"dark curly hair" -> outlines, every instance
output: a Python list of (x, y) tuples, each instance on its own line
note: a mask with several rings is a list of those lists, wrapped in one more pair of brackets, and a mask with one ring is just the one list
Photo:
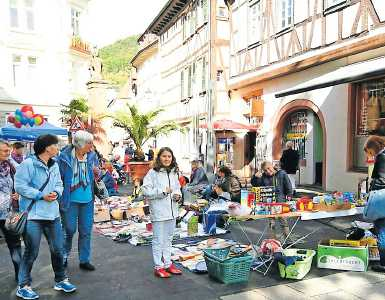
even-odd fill
[(232, 173), (231, 169), (225, 166), (221, 166), (219, 169), (219, 172), (224, 173), (225, 177), (231, 176), (232, 174)]
[[(159, 172), (161, 168), (165, 168), (166, 170), (170, 171), (173, 169), (178, 170), (178, 166), (173, 151), (168, 147), (162, 147), (159, 151), (157, 155), (156, 159), (153, 165), (153, 169), (158, 172)], [(164, 167), (160, 161), (160, 156), (164, 153), (162, 152), (167, 152), (171, 153), (172, 157), (172, 161), (169, 167)]]

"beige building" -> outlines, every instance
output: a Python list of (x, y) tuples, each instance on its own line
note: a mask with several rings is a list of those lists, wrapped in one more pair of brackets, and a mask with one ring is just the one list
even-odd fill
[(317, 184), (328, 190), (356, 191), (358, 179), (367, 175), (366, 158), (362, 149), (363, 143), (369, 134), (385, 134), (385, 6), (382, 0), (257, 0), (249, 1), (237, 0), (232, 4), (230, 74), (229, 87), (231, 94), (231, 102), (234, 108), (241, 102), (264, 106), (263, 115), (258, 117), (261, 126), (257, 140), (257, 159), (279, 159), (285, 141), (292, 140), (300, 153), (301, 165), (297, 180), (304, 184)]
[[(177, 132), (166, 138), (159, 137), (156, 141), (157, 147), (168, 145), (173, 148), (183, 169), (189, 169), (189, 160), (196, 158), (201, 158), (210, 166), (221, 164), (231, 164), (236, 170), (241, 170), (245, 162), (244, 139), (249, 130), (248, 119), (241, 114), (237, 115), (230, 112), (230, 105), (228, 89), (229, 63), (229, 11), (225, 1), (204, 0), (192, 1), (169, 0), (139, 39), (142, 48), (132, 62), (137, 71), (136, 76), (137, 100), (144, 108), (159, 107), (164, 109), (160, 122), (175, 121), (182, 125), (186, 130), (185, 134)], [(235, 125), (231, 117), (236, 117), (242, 128), (233, 128)], [(156, 36), (159, 40), (149, 42), (149, 36)], [(252, 140), (256, 140), (254, 131), (253, 136)]]

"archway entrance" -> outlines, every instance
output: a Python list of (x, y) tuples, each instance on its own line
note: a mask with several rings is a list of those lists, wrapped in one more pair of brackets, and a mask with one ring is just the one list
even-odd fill
[(315, 104), (307, 100), (296, 100), (282, 107), (277, 117), (277, 121), (274, 133), (275, 138), (273, 144), (273, 158), (278, 161), (287, 141), (293, 141), (294, 147), (300, 153), (300, 170), (297, 174), (297, 183), (305, 185), (316, 185), (321, 187), (325, 187), (326, 169), (326, 136), (324, 120), (322, 114), (319, 109)]

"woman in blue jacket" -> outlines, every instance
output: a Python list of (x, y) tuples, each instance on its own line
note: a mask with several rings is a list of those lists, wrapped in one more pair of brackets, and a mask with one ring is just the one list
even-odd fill
[(53, 159), (58, 153), (58, 140), (56, 136), (50, 135), (43, 135), (38, 137), (34, 144), (35, 155), (31, 156), (20, 164), (15, 175), (15, 190), (20, 196), (20, 211), (26, 211), (28, 206), (33, 203), (28, 215), (28, 219), (24, 235), (25, 251), (21, 261), (18, 279), (18, 288), (16, 294), (19, 297), (25, 299), (35, 299), (40, 298), (38, 294), (31, 289), (31, 272), (34, 262), (38, 255), (41, 237), (43, 233), (50, 247), (52, 267), (55, 274), (55, 282), (54, 289), (68, 293), (76, 290), (75, 286), (68, 281), (63, 264), (63, 235), (61, 225), (58, 198), (62, 195), (63, 187), (58, 166)]
[(63, 226), (65, 230), (64, 257), (64, 264), (66, 267), (71, 250), (73, 237), (78, 227), (79, 237), (78, 248), (79, 254), (80, 268), (89, 271), (95, 270), (95, 267), (90, 263), (91, 251), (91, 236), (93, 223), (94, 209), (94, 172), (98, 165), (98, 161), (95, 152), (93, 152), (93, 135), (85, 131), (77, 131), (73, 136), (72, 145), (64, 149), (58, 157), (58, 162), (63, 183), (64, 189), (60, 203), (60, 207), (62, 215)]

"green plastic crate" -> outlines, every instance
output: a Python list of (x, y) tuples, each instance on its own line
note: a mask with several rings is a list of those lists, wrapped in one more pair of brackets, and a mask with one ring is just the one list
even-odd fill
[(212, 256), (205, 254), (205, 259), (209, 276), (214, 279), (226, 284), (246, 282), (249, 280), (250, 269), (253, 259), (252, 255), (247, 255), (239, 257), (230, 258), (224, 261), (218, 261)]
[[(316, 251), (312, 250), (304, 249), (284, 249), (283, 252), (286, 256), (299, 256), (303, 258), (303, 261), (296, 261), (294, 265), (286, 266), (280, 262), (278, 262), (279, 271), (282, 278), (295, 279), (299, 280), (304, 278), (311, 268), (312, 262), (313, 257), (316, 255)], [(305, 251), (307, 254), (299, 254), (298, 251)]]
[(227, 258), (229, 254), (231, 245), (227, 247), (223, 248), (216, 248), (218, 249), (213, 248), (209, 248), (203, 249), (203, 251), (206, 255), (210, 256), (214, 259), (218, 260), (219, 261), (227, 259)]

